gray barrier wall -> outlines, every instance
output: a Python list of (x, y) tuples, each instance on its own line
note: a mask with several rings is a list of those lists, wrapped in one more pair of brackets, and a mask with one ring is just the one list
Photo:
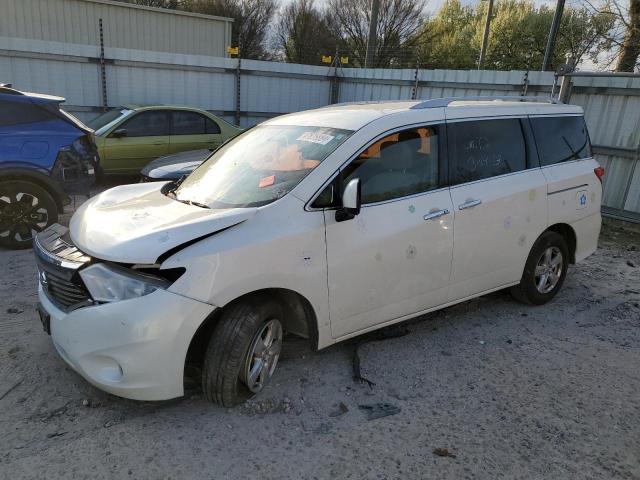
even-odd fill
[[(337, 102), (392, 99), (422, 99), (452, 96), (481, 95), (521, 95), (550, 96), (554, 75), (548, 72), (415, 70), (403, 69), (357, 69), (302, 65), (109, 47), (105, 48), (104, 61), (101, 66), (99, 46), (5, 37), (0, 37), (0, 82), (12, 83), (18, 89), (60, 95), (67, 99), (66, 108), (85, 121), (105, 108), (127, 104), (169, 104), (188, 105), (206, 109), (242, 126), (248, 126), (277, 115), (321, 106)], [(640, 75), (576, 74), (571, 77), (567, 94), (570, 102), (583, 106), (597, 157), (606, 169), (604, 202), (606, 214), (640, 221), (640, 169), (639, 162), (640, 130)]]

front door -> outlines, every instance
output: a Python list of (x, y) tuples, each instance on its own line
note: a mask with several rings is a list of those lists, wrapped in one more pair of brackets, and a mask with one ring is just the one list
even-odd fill
[(535, 240), (546, 229), (547, 215), (547, 195), (546, 180), (535, 159), (535, 150), (529, 149), (524, 134), (526, 126), (517, 118), (506, 119), (466, 120), (449, 123), (447, 129), (449, 149), (451, 195), (455, 214), (454, 227), (454, 247), (451, 286), (449, 292), (449, 300), (454, 301), (519, 281), (528, 255)]
[(451, 198), (447, 188), (440, 188), (438, 126), (430, 126), (405, 131), (386, 136), (372, 144), (342, 171), (340, 185), (346, 185), (351, 179), (359, 178), (362, 186), (362, 208), (360, 214), (350, 220), (336, 222), (335, 210), (326, 209), (325, 214), (330, 311), (332, 334), (336, 338), (367, 329), (441, 304), (446, 301), (451, 262), (453, 234)]
[(204, 149), (216, 149), (223, 141), (220, 127), (211, 119), (197, 112), (182, 110), (176, 110), (171, 112), (172, 118), (172, 128), (169, 149), (170, 153), (178, 153), (184, 151)]
[(167, 111), (159, 110), (148, 110), (137, 113), (116, 127), (105, 140), (104, 156), (101, 160), (103, 168), (108, 172), (117, 173), (138, 173), (149, 161), (169, 153), (169, 117)]

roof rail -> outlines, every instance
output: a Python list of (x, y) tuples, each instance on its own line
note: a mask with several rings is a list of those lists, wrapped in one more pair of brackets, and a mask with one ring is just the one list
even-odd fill
[(411, 107), (411, 109), (441, 108), (446, 107), (451, 103), (457, 101), (508, 101), (531, 102), (537, 102), (553, 104), (557, 104), (561, 103), (552, 98), (548, 97), (518, 96), (470, 96), (468, 97), (453, 97), (439, 98), (426, 100)]

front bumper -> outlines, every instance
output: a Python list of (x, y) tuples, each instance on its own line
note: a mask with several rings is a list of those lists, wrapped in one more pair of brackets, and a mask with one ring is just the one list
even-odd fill
[(183, 396), (183, 374), (186, 355), (190, 342), (199, 326), (216, 307), (162, 290), (140, 298), (80, 308), (66, 313), (53, 304), (39, 284), (38, 293), (40, 304), (50, 316), (51, 336), (56, 349), (65, 362), (94, 386), (112, 394), (136, 400), (163, 400)]

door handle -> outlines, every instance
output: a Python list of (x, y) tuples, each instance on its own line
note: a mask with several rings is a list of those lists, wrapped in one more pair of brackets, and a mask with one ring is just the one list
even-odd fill
[(483, 202), (479, 199), (472, 199), (466, 201), (458, 206), (459, 210), (463, 210), (465, 209), (474, 207), (481, 204)]
[(423, 216), (424, 221), (428, 220), (432, 220), (448, 214), (450, 213), (448, 209), (443, 209), (439, 210), (433, 211)]

